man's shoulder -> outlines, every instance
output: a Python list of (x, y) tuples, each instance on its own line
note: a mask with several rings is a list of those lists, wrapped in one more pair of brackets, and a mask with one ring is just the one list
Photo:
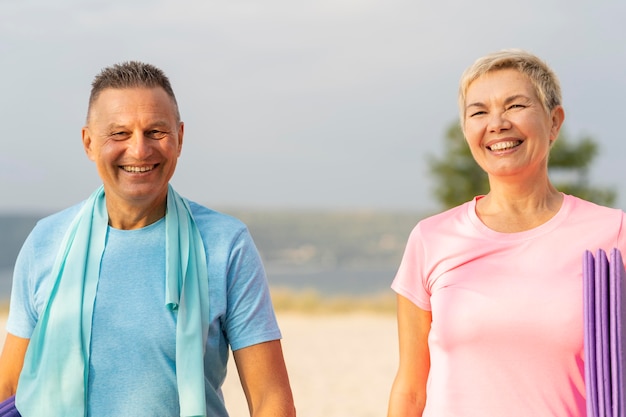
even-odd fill
[(247, 230), (247, 226), (240, 220), (232, 216), (215, 210), (195, 202), (188, 200), (192, 215), (201, 233), (212, 232), (217, 232), (231, 234), (240, 234), (242, 231)]
[(48, 234), (57, 231), (64, 232), (69, 226), (80, 210), (84, 203), (84, 201), (77, 204), (41, 218), (36, 224), (33, 230), (34, 233)]
[(27, 253), (31, 253), (39, 259), (43, 258), (46, 253), (56, 253), (56, 249), (61, 242), (72, 222), (80, 210), (84, 202), (78, 204), (52, 214), (46, 216), (38, 220), (26, 239), (21, 250)]

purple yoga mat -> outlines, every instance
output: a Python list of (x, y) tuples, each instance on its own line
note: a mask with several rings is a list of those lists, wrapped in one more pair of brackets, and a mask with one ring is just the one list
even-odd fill
[(611, 354), (611, 374), (612, 396), (612, 411), (614, 417), (622, 417), (626, 411), (624, 393), (624, 371), (626, 363), (626, 347), (625, 343), (626, 333), (626, 320), (624, 319), (625, 309), (624, 302), (626, 302), (626, 285), (623, 283), (626, 278), (626, 274), (622, 257), (619, 250), (613, 249), (610, 253), (610, 264), (609, 268), (610, 284), (610, 306), (611, 330), (610, 334)]
[(15, 396), (12, 396), (0, 404), (0, 417), (21, 417), (20, 413), (17, 410), (15, 406)]
[(609, 256), (602, 250), (597, 251), (595, 258), (591, 252), (586, 251), (583, 257), (583, 277), (585, 365), (585, 375), (587, 398), (587, 413), (589, 417), (626, 417), (625, 379), (626, 363), (626, 282), (626, 275), (622, 256), (619, 250), (614, 248)]
[(595, 316), (595, 260), (593, 254), (589, 251), (585, 251), (583, 258), (583, 284), (584, 306), (584, 322), (585, 374), (587, 401), (587, 413), (588, 417), (600, 417), (599, 413), (598, 396), (598, 385), (596, 363), (596, 349), (595, 338), (596, 332), (595, 325), (596, 321)]
[(598, 250), (596, 254), (595, 263), (595, 304), (596, 318), (595, 322), (596, 346), (596, 362), (598, 393), (598, 412), (600, 417), (612, 417), (611, 395), (612, 397), (611, 380), (610, 330), (609, 313), (610, 306), (609, 297), (609, 263), (606, 254), (603, 250)]

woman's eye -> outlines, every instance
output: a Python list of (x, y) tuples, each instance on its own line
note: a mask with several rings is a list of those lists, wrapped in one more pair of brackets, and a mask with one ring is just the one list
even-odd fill
[(508, 109), (524, 108), (527, 107), (521, 104), (513, 104), (509, 106)]
[(471, 113), (470, 112), (470, 117), (480, 116), (481, 115), (486, 114), (486, 112), (484, 111), (479, 111)]

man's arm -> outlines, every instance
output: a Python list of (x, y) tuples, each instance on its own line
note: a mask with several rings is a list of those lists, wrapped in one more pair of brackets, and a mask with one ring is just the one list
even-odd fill
[(8, 333), (5, 342), (4, 347), (0, 356), (0, 401), (3, 401), (16, 393), (19, 378), (23, 365), (26, 352), (30, 339), (21, 338)]
[(396, 417), (421, 416), (426, 402), (426, 385), (430, 367), (430, 358), (428, 344), (428, 337), (431, 327), (432, 315), (430, 311), (423, 310), (404, 297), (398, 294), (398, 314), (399, 354), (400, 359), (398, 372), (394, 381), (389, 402), (388, 417)]
[(292, 394), (284, 361), (280, 340), (275, 340), (254, 345), (238, 350), (233, 353), (239, 376), (248, 404), (251, 417), (296, 417)]

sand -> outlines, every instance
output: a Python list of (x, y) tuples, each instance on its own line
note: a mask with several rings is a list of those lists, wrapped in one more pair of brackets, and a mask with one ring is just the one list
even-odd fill
[[(395, 318), (391, 315), (362, 313), (325, 315), (310, 315), (290, 313), (277, 314), (283, 335), (283, 348), (297, 410), (298, 417), (380, 417), (386, 414), (388, 395), (397, 365), (398, 356)], [(231, 417), (248, 417), (247, 405), (240, 386), (236, 370), (231, 359), (227, 380), (224, 386), (225, 401)], [(0, 344), (5, 340), (4, 316), (0, 320)]]

